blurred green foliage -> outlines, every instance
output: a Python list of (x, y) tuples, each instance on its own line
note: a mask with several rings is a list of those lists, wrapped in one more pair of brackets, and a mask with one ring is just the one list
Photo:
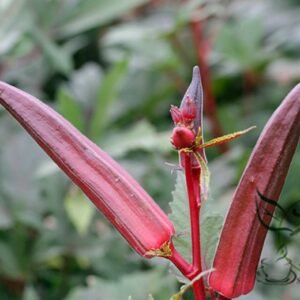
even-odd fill
[[(154, 0), (0, 0), (0, 79), (15, 85), (44, 100), (51, 105), (79, 129), (120, 162), (146, 189), (166, 212), (170, 212), (171, 192), (174, 188), (175, 178), (166, 162), (176, 164), (177, 158), (168, 141), (172, 124), (169, 115), (170, 104), (178, 105), (191, 76), (191, 69), (197, 62), (195, 43), (190, 24), (196, 21), (202, 22), (205, 30), (201, 41), (210, 44), (206, 61), (212, 72), (211, 83), (217, 104), (217, 114), (224, 132), (231, 132), (257, 124), (257, 130), (232, 143), (228, 152), (220, 156), (217, 149), (208, 152), (212, 176), (211, 197), (204, 210), (211, 212), (203, 220), (207, 229), (203, 235), (206, 255), (211, 260), (219, 226), (220, 216), (225, 214), (230, 199), (253, 146), (266, 121), (288, 91), (300, 78), (300, 51), (299, 1), (193, 0), (188, 1)], [(80, 191), (73, 185), (4, 111), (0, 109), (0, 300), (57, 300), (97, 299), (126, 300), (131, 295), (133, 300), (145, 300), (151, 292), (156, 300), (165, 300), (178, 290), (178, 282), (170, 275), (166, 276), (168, 266), (162, 259), (146, 261), (133, 252), (119, 235), (95, 209)], [(299, 299), (295, 284), (285, 287), (258, 285), (256, 291), (242, 299)], [(300, 199), (299, 177), (300, 154), (298, 149), (282, 197), (282, 206), (290, 206)], [(269, 237), (263, 257), (276, 258), (276, 240)], [(211, 137), (211, 119), (207, 116), (205, 120), (205, 137)], [(299, 249), (299, 237), (295, 236), (291, 246), (291, 253)], [(181, 210), (174, 201), (171, 210)], [(186, 235), (181, 243), (189, 243)]]

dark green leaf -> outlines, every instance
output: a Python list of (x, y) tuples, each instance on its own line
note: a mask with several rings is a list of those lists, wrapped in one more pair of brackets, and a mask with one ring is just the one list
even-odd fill
[(90, 202), (88, 198), (77, 187), (73, 186), (65, 199), (64, 205), (68, 216), (75, 227), (79, 234), (85, 235), (91, 222), (94, 214), (96, 210), (94, 206)]
[(148, 0), (130, 0), (122, 1), (114, 0), (88, 1), (84, 0), (86, 1), (81, 1), (73, 15), (60, 29), (59, 27), (59, 33), (64, 36), (74, 35), (90, 29), (96, 27), (100, 26), (109, 22), (123, 15), (138, 6), (144, 4), (148, 2)]
[(107, 120), (108, 110), (110, 106), (116, 98), (121, 81), (123, 79), (128, 67), (128, 60), (123, 60), (112, 67), (105, 76), (102, 81), (99, 89), (97, 102), (94, 111), (92, 118), (91, 125), (90, 134), (91, 138), (95, 139), (100, 137), (105, 126)]
[(42, 49), (45, 56), (48, 60), (54, 69), (66, 75), (67, 75), (71, 72), (73, 68), (71, 59), (67, 52), (65, 51), (59, 46), (49, 37), (48, 38), (47, 34), (40, 31), (36, 25), (32, 25), (31, 28), (30, 33), (32, 37), (39, 47)]
[(169, 131), (160, 133), (158, 133), (155, 129), (150, 123), (145, 120), (142, 120), (126, 130), (110, 135), (108, 137), (105, 141), (103, 148), (109, 153), (115, 157), (120, 157), (125, 155), (129, 152), (133, 150), (158, 151), (164, 153), (171, 152), (170, 138), (171, 134)]
[(186, 188), (185, 177), (182, 172), (177, 172), (177, 178), (175, 188), (173, 192), (173, 201), (169, 204), (172, 212), (169, 216), (175, 227), (175, 231), (176, 233), (173, 239), (174, 244), (177, 249), (183, 256), (185, 258), (189, 261), (191, 261), (191, 251), (192, 247), (191, 246), (190, 225), (189, 206), (187, 198), (187, 192)]
[(57, 99), (58, 103), (58, 111), (69, 121), (76, 127), (82, 132), (84, 128), (83, 119), (82, 113), (79, 105), (66, 89), (62, 88), (58, 91)]
[(176, 283), (173, 279), (165, 275), (162, 270), (152, 270), (154, 271), (140, 272), (126, 275), (118, 281), (107, 281), (95, 278), (95, 284), (90, 287), (84, 288), (77, 288), (64, 300), (80, 300), (84, 299), (91, 300), (101, 299), (118, 300), (122, 299), (127, 300), (130, 295), (133, 300), (147, 300), (149, 295), (152, 294), (155, 300), (166, 300), (175, 290)]
[(27, 286), (24, 292), (22, 300), (39, 300), (40, 298), (38, 294), (35, 289), (31, 286)]
[(22, 276), (22, 272), (16, 257), (15, 258), (13, 249), (11, 249), (9, 245), (3, 242), (0, 242), (0, 273), (4, 275), (5, 276), (12, 278), (17, 278)]

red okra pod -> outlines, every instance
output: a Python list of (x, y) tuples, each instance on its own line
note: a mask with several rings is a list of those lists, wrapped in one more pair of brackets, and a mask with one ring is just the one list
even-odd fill
[(171, 238), (174, 232), (173, 225), (167, 216), (143, 189), (119, 164), (81, 133), (60, 115), (48, 106), (32, 96), (20, 90), (0, 81), (0, 102), (27, 131), (60, 168), (65, 172), (75, 184), (79, 186), (82, 190), (123, 236), (128, 242), (140, 255), (148, 257), (155, 255), (168, 257), (172, 255)]
[[(234, 298), (250, 292), (254, 287), (256, 272), (267, 231), (266, 225), (270, 224), (275, 206), (267, 203), (259, 197), (258, 192), (270, 199), (277, 201), (285, 181), (292, 158), (299, 141), (300, 131), (300, 85), (297, 85), (288, 95), (269, 120), (260, 136), (250, 158), (234, 195), (233, 200), (226, 218), (213, 264), (214, 271), (210, 276), (209, 283), (212, 288), (228, 298)], [(259, 212), (261, 220), (259, 218), (257, 212)]]

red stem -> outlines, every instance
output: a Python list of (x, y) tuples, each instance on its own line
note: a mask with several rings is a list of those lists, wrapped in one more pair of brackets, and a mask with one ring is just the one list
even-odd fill
[(188, 193), (190, 212), (191, 229), (192, 249), (192, 265), (196, 267), (197, 269), (201, 270), (201, 260), (200, 241), (200, 237), (199, 216), (200, 212), (199, 207), (197, 196), (197, 192), (195, 189), (194, 179), (193, 172), (191, 164), (190, 154), (185, 154), (185, 171), (186, 181)]
[[(169, 259), (180, 271), (185, 277), (191, 280), (196, 276), (199, 272), (195, 267), (188, 263), (174, 247), (175, 246), (171, 245), (172, 249), (172, 255)], [(200, 279), (193, 284), (193, 288), (195, 297), (195, 300), (205, 300), (204, 286), (203, 283), (202, 279)]]
[(176, 249), (172, 244), (171, 246), (172, 252), (172, 256), (171, 256), (168, 258), (178, 269), (184, 276), (191, 280), (197, 273), (194, 267), (185, 260), (182, 256)]
[(216, 293), (211, 289), (209, 289), (209, 293), (210, 293), (211, 300), (216, 300), (217, 298), (216, 297)]
[[(198, 274), (202, 271), (201, 258), (200, 232), (200, 187), (199, 182), (200, 172), (200, 168), (193, 168), (190, 153), (184, 153), (184, 164), (186, 181), (188, 194), (190, 214), (191, 229), (192, 251), (192, 264)], [(205, 290), (204, 286), (203, 279), (201, 278), (193, 284), (194, 292), (196, 300), (201, 300), (205, 299)]]
[(230, 298), (226, 298), (225, 296), (219, 294), (218, 300), (232, 300)]
[(196, 281), (193, 285), (194, 296), (195, 300), (205, 300), (206, 298), (205, 294), (205, 290), (202, 278), (200, 278), (200, 279)]

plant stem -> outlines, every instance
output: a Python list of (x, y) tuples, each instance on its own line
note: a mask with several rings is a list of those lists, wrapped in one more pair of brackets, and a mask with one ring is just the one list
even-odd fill
[[(201, 271), (201, 258), (200, 241), (200, 237), (199, 216), (200, 218), (199, 200), (197, 196), (198, 193), (196, 189), (191, 162), (190, 154), (185, 154), (185, 172), (187, 188), (189, 201), (190, 213), (191, 228), (192, 250), (192, 265)], [(199, 181), (198, 184), (199, 186)]]
[[(198, 274), (202, 271), (201, 258), (200, 233), (200, 205), (201, 205), (199, 180), (200, 176), (200, 167), (193, 168), (192, 163), (191, 157), (192, 153), (184, 153), (183, 157), (184, 159), (184, 165), (186, 181), (188, 194), (190, 214), (191, 233), (192, 247), (192, 266), (196, 269)], [(203, 279), (201, 278), (193, 284), (194, 292), (196, 300), (200, 300), (205, 299), (205, 291), (204, 286)]]
[(195, 300), (204, 300), (206, 299), (204, 286), (202, 278), (198, 280), (194, 283), (193, 282), (193, 286), (194, 296)]
[(228, 298), (227, 298), (224, 296), (219, 294), (218, 300), (232, 300)]
[(172, 251), (172, 256), (171, 256), (168, 258), (178, 269), (183, 275), (189, 279), (193, 279), (190, 277), (194, 277), (194, 274), (197, 274), (196, 271), (192, 265), (185, 260), (182, 256), (176, 249), (173, 245), (171, 245)]
[(209, 289), (211, 300), (216, 300), (217, 298), (216, 299), (216, 294), (211, 288)]
[[(196, 276), (199, 272), (196, 268), (187, 262), (176, 249), (173, 245), (172, 243), (171, 245), (172, 251), (172, 255), (169, 259), (181, 272), (185, 277), (191, 280)], [(205, 299), (204, 287), (202, 279), (199, 279), (193, 283), (193, 287), (195, 298), (195, 300), (205, 300), (206, 298)]]

